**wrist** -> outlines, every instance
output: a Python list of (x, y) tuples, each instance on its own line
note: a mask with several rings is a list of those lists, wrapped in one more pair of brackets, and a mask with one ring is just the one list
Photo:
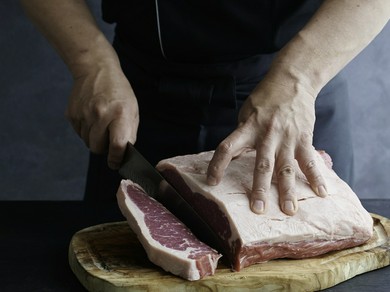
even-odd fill
[(339, 66), (339, 60), (332, 60), (333, 62), (328, 61), (330, 52), (321, 47), (316, 44), (317, 39), (305, 30), (302, 30), (279, 52), (271, 66), (271, 70), (276, 78), (286, 80), (283, 82), (292, 82), (301, 87), (314, 96), (317, 96), (320, 91), (331, 78), (337, 73)]
[(277, 84), (286, 88), (291, 94), (296, 93), (293, 95), (308, 95), (315, 99), (322, 87), (316, 85), (313, 81), (315, 79), (308, 78), (304, 71), (299, 69), (293, 64), (281, 61), (280, 62), (277, 58), (272, 64), (270, 69), (265, 78), (264, 77), (264, 82), (270, 83)]
[(121, 70), (119, 60), (116, 53), (110, 43), (106, 39), (103, 35), (101, 36), (97, 36), (88, 46), (80, 47), (74, 55), (67, 57), (68, 61), (66, 63), (74, 79), (87, 75), (91, 72), (101, 70), (102, 68), (112, 70)]

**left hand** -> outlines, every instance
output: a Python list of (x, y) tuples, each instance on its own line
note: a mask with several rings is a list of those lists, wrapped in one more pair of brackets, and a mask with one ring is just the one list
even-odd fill
[(232, 159), (238, 156), (246, 149), (251, 148), (256, 150), (256, 159), (253, 177), (253, 184), (250, 196), (250, 209), (259, 215), (266, 211), (272, 176), (274, 172), (278, 182), (279, 199), (281, 210), (288, 215), (294, 215), (298, 209), (298, 204), (295, 189), (295, 180), (294, 159), (297, 160), (300, 168), (308, 180), (312, 188), (319, 196), (323, 197), (327, 195), (325, 182), (316, 164), (314, 147), (312, 145), (312, 140), (315, 118), (314, 104), (315, 96), (298, 84), (292, 83), (290, 87), (287, 82), (282, 84), (276, 83), (272, 80), (265, 79), (258, 85), (245, 102), (239, 114), (239, 125), (217, 148), (209, 165), (207, 175), (207, 181), (209, 185), (217, 185), (221, 180), (225, 170)]

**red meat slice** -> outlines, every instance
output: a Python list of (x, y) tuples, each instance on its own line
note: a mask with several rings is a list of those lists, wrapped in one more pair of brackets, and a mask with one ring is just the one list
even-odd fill
[(189, 280), (197, 280), (209, 275), (213, 275), (217, 266), (218, 260), (221, 256), (218, 252), (214, 250), (196, 238), (188, 228), (163, 206), (144, 192), (140, 186), (128, 180), (122, 180), (121, 184), (118, 190), (117, 195), (118, 203), (122, 213), (126, 218), (132, 230), (136, 233), (148, 256), (151, 261), (165, 270)]

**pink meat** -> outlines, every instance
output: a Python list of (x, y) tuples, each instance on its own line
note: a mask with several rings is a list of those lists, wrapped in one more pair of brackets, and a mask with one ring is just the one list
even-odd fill
[(128, 180), (122, 180), (121, 184), (118, 190), (117, 195), (118, 203), (122, 213), (126, 218), (132, 230), (136, 233), (148, 256), (151, 261), (165, 270), (189, 280), (197, 280), (209, 275), (213, 275), (217, 266), (218, 259), (222, 256), (217, 252), (196, 238), (188, 228), (163, 206), (158, 202), (146, 194), (140, 186)]
[(231, 162), (225, 173), (222, 182), (216, 186), (207, 186), (206, 181), (206, 169), (214, 152), (210, 151), (194, 155), (181, 156), (163, 160), (156, 167), (165, 177), (196, 210), (205, 220), (224, 243), (223, 252), (229, 259), (234, 270), (238, 271), (253, 264), (280, 258), (301, 258), (310, 257), (326, 253), (330, 251), (343, 249), (359, 245), (367, 241), (373, 235), (373, 221), (369, 213), (364, 209), (356, 195), (345, 182), (341, 180), (331, 168), (331, 158), (324, 152), (318, 152), (316, 162), (325, 178), (329, 195), (325, 198), (318, 197), (310, 187), (305, 177), (296, 163), (296, 191), (299, 203), (299, 212), (293, 216), (289, 216), (281, 212), (278, 201), (277, 180), (273, 177), (267, 212), (263, 215), (257, 215), (250, 211), (248, 196), (251, 188), (255, 157), (255, 151), (249, 151)]

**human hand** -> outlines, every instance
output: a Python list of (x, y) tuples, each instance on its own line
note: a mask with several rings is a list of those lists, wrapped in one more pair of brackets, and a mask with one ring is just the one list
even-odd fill
[(298, 210), (298, 204), (295, 189), (295, 180), (294, 159), (296, 159), (300, 168), (305, 175), (312, 188), (318, 196), (323, 197), (327, 195), (325, 182), (316, 164), (314, 147), (311, 145), (315, 119), (314, 104), (316, 98), (301, 86), (297, 85), (293, 86), (275, 83), (266, 79), (259, 84), (247, 99), (240, 111), (238, 127), (218, 146), (208, 167), (207, 180), (209, 185), (216, 185), (221, 181), (224, 171), (232, 159), (238, 156), (246, 149), (251, 148), (256, 150), (256, 160), (254, 169), (252, 190), (250, 194), (250, 207), (253, 212), (261, 214), (266, 211), (273, 173), (275, 173), (278, 183), (279, 201), (282, 212), (293, 216)]
[(101, 154), (108, 152), (108, 166), (113, 169), (118, 169), (122, 161), (125, 149), (128, 142), (134, 143), (136, 139), (136, 135), (139, 122), (138, 106), (136, 98), (132, 89), (128, 81), (121, 70), (115, 66), (97, 66), (75, 77), (74, 85), (69, 100), (66, 115), (76, 132), (82, 139), (91, 152)]

